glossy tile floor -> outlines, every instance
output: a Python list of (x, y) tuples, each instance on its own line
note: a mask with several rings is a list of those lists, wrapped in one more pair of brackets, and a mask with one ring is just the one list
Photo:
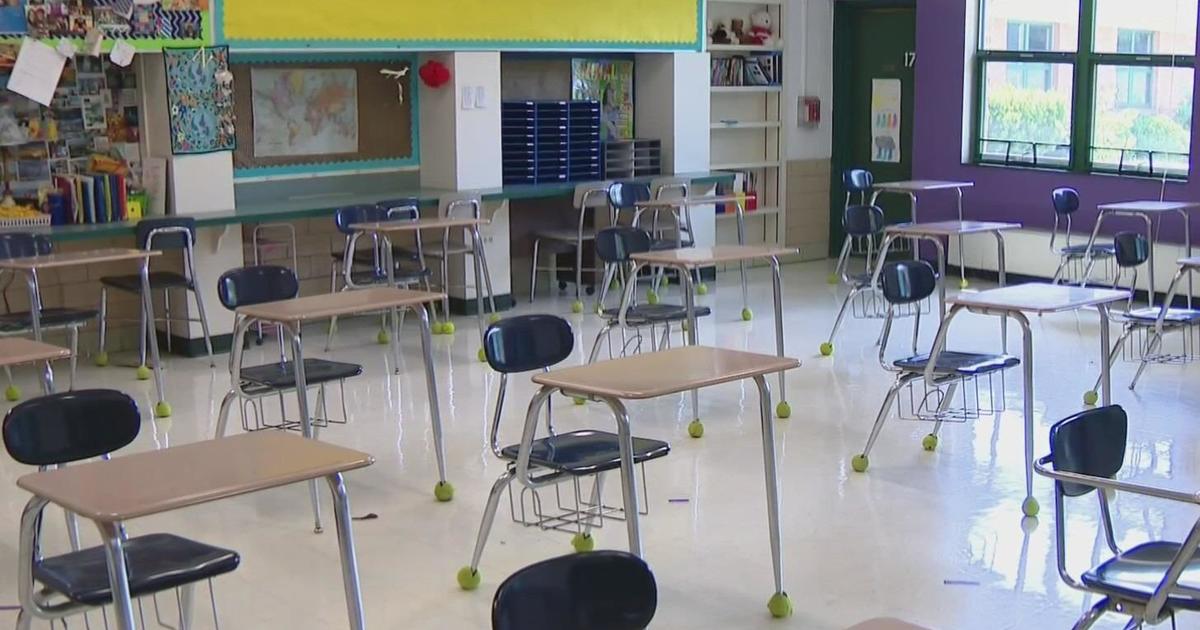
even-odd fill
[[(786, 584), (797, 610), (789, 621), (771, 620), (764, 605), (772, 591), (756, 394), (751, 383), (708, 389), (700, 397), (708, 434), (700, 441), (687, 438), (688, 405), (684, 396), (630, 406), (636, 434), (672, 441), (672, 454), (648, 466), (650, 515), (643, 520), (645, 549), (661, 589), (656, 628), (704, 629), (769, 628), (841, 629), (872, 617), (893, 616), (934, 628), (1066, 628), (1093, 600), (1067, 588), (1056, 575), (1050, 483), (1036, 478), (1035, 491), (1044, 508), (1040, 522), (1021, 521), (1023, 482), (1019, 376), (1008, 377), (1008, 412), (946, 427), (937, 453), (920, 449), (927, 424), (893, 419), (884, 429), (867, 475), (849, 472), (850, 455), (860, 451), (890, 379), (876, 362), (877, 321), (847, 320), (832, 359), (816, 356), (836, 312), (841, 291), (825, 283), (829, 262), (784, 267), (787, 351), (805, 362), (788, 380), (793, 417), (778, 423)], [(368, 624), (372, 628), (487, 628), (492, 592), (504, 577), (525, 564), (570, 551), (568, 535), (520, 527), (510, 520), (505, 499), (483, 560), (483, 586), (475, 593), (459, 591), (454, 573), (468, 561), (486, 494), (503, 467), (488, 451), (488, 421), (498, 377), (477, 361), (473, 320), (459, 319), (457, 336), (435, 338), (437, 369), (455, 501), (437, 505), (431, 494), (435, 471), (416, 328), (405, 328), (402, 374), (396, 377), (375, 340), (373, 322), (365, 319), (344, 324), (333, 357), (364, 363), (366, 373), (346, 389), (351, 424), (327, 429), (322, 438), (375, 454), (377, 465), (348, 476), (354, 514), (379, 517), (354, 523)], [(131, 532), (171, 531), (242, 551), (243, 566), (215, 583), (224, 628), (344, 628), (346, 623), (334, 533), (313, 535), (306, 491), (297, 486), (131, 523)], [(1115, 399), (1131, 412), (1131, 432), (1125, 476), (1184, 490), (1197, 486), (1200, 427), (1195, 423), (1200, 367), (1153, 366), (1136, 394), (1125, 389), (1134, 368), (1119, 362), (1115, 372)], [(1049, 423), (1081, 409), (1081, 395), (1095, 376), (1099, 352), (1094, 312), (1035, 319), (1037, 452), (1044, 453)], [(134, 449), (162, 448), (209, 437), (228, 376), (222, 360), (211, 370), (205, 360), (171, 359), (166, 376), (175, 414), (169, 422), (146, 422)], [(702, 343), (770, 352), (774, 349), (769, 276), (759, 269), (752, 274), (753, 323), (741, 322), (736, 275), (724, 273), (705, 302), (716, 314), (702, 324)], [(1114, 504), (1120, 539), (1126, 544), (1163, 536), (1181, 539), (1196, 517), (1196, 510), (1123, 495)], [(18, 514), (27, 498), (13, 484), (27, 469), (0, 459), (0, 604), (14, 604)], [(1076, 572), (1102, 551), (1093, 499), (1071, 505), (1069, 561)], [(992, 351), (1000, 345), (997, 320), (964, 315), (951, 336), (952, 347)], [(83, 368), (80, 387), (114, 387), (135, 393), (148, 413), (152, 386), (134, 380), (131, 370)], [(597, 404), (579, 408), (556, 396), (556, 426), (611, 428), (611, 421)], [(501, 441), (514, 443), (533, 385), (519, 376), (511, 390)], [(582, 361), (599, 324), (594, 316), (569, 315), (579, 336), (574, 362)], [(611, 523), (597, 533), (600, 547), (623, 548), (623, 524)], [(570, 312), (566, 297), (520, 306), (519, 312)], [(47, 539), (63, 546), (62, 513), (52, 508), (47, 517)], [(308, 337), (308, 350), (318, 355), (324, 334), (315, 328)], [(912, 320), (900, 323), (891, 354), (898, 353)], [(26, 392), (37, 390), (30, 370), (17, 374)], [(1183, 616), (1178, 627), (1200, 627), (1200, 616)], [(929, 344), (934, 322), (927, 318), (923, 344)], [(11, 622), (15, 613), (0, 611), (0, 626)], [(1099, 628), (1121, 627), (1124, 621), (1113, 617)], [(199, 613), (200, 627), (211, 627), (209, 616)]]

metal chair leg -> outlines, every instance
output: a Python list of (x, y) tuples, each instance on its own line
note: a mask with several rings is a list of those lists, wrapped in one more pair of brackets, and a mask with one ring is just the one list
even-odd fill
[(69, 383), (69, 391), (73, 391), (76, 378), (78, 355), (79, 327), (71, 325), (69, 335), (70, 354), (69, 363), (70, 368)]
[[(338, 318), (335, 316), (330, 319), (327, 335), (327, 340), (325, 348), (326, 352), (330, 353), (337, 328)], [(331, 264), (331, 276), (330, 294), (337, 293), (337, 271), (338, 265), (336, 261)]]
[[(1111, 370), (1126, 341), (1130, 336), (1133, 330), (1132, 326), (1126, 326), (1122, 334), (1118, 339), (1109, 353), (1108, 359), (1109, 369)], [(1099, 392), (1101, 385), (1102, 373), (1097, 379), (1091, 391)]]
[(471, 573), (478, 573), (478, 568), (486, 542), (491, 530), (499, 503), (500, 496), (508, 488), (515, 476), (515, 470), (510, 468), (496, 480), (489, 495), (480, 526), (470, 565)]
[(882, 427), (888, 418), (895, 399), (900, 389), (916, 378), (916, 375), (902, 375), (895, 382), (888, 392), (878, 414), (864, 449), (861, 455), (865, 458), (868, 457), (871, 450), (881, 431)]
[(607, 323), (598, 333), (593, 344), (587, 363), (588, 364), (594, 363), (597, 359), (601, 346), (602, 341), (609, 338), (614, 325), (611, 323)]
[(207, 354), (210, 361), (210, 368), (215, 366), (215, 362), (209, 326), (202, 298), (199, 291), (192, 287), (191, 292), (196, 305), (198, 316), (202, 329)]
[(166, 331), (166, 340), (167, 338), (166, 349), (169, 354), (172, 350), (172, 324), (170, 300), (170, 289), (163, 289), (164, 304), (164, 308)]
[(849, 292), (843, 302), (840, 308), (833, 327), (829, 336), (828, 342), (831, 346), (844, 319), (845, 314), (852, 301), (862, 289), (855, 287)]
[(98, 333), (99, 337), (98, 344), (98, 352), (101, 358), (105, 355), (106, 351), (107, 321), (107, 287), (102, 285), (101, 290), (100, 308), (98, 318)]
[(1108, 611), (1110, 604), (1110, 600), (1106, 597), (1097, 602), (1094, 606), (1082, 615), (1073, 626), (1071, 630), (1088, 630)]
[(195, 583), (182, 586), (178, 589), (179, 623), (180, 630), (191, 630), (193, 627), (193, 609), (195, 590)]
[(236, 391), (230, 389), (223, 398), (220, 404), (214, 438), (219, 438), (224, 437), (230, 409), (234, 401), (238, 397)]
[(530, 293), (530, 297), (529, 298), (531, 304), (534, 300), (536, 295), (536, 288), (538, 267), (540, 247), (540, 239), (535, 239), (533, 245), (533, 254), (531, 266)]

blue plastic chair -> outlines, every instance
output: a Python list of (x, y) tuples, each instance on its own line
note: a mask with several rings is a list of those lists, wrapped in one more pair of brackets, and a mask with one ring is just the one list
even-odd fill
[[(622, 286), (637, 280), (632, 277), (635, 264), (631, 256), (650, 251), (653, 240), (647, 231), (635, 227), (620, 226), (603, 229), (596, 235), (596, 255), (605, 265), (604, 285), (608, 287), (619, 275)], [(624, 323), (626, 329), (635, 331), (648, 327), (652, 348), (667, 347), (672, 324), (684, 324), (688, 319), (686, 306), (660, 303), (638, 304), (634, 291), (627, 291), (622, 295), (628, 295), (631, 302), (626, 309)], [(621, 307), (606, 309), (601, 301), (597, 306), (597, 313), (606, 320), (597, 335), (589, 355), (589, 363), (597, 361), (603, 341), (611, 339), (611, 330), (622, 326)], [(697, 305), (695, 309), (697, 318), (711, 316), (711, 308)], [(656, 326), (664, 326), (661, 341), (656, 332)]]
[(493, 600), (492, 613), (492, 630), (640, 630), (649, 627), (657, 609), (657, 585), (653, 574), (643, 560), (629, 553), (618, 551), (600, 551), (592, 553), (566, 556), (543, 561), (516, 572), (499, 587)]
[[(272, 428), (297, 430), (301, 422), (287, 420), (282, 394), (296, 389), (295, 365), (286, 358), (283, 335), (279, 336), (279, 360), (273, 363), (243, 368), (245, 334), (256, 322), (237, 315), (230, 363), (233, 385), (222, 401), (217, 422), (216, 437), (224, 437), (229, 411), (235, 400), (252, 403), (257, 422), (251, 425), (243, 412), (243, 428), (248, 431)], [(234, 312), (240, 307), (291, 299), (299, 295), (299, 283), (291, 269), (281, 266), (261, 265), (234, 269), (223, 274), (218, 282), (218, 297), (225, 308)], [(334, 420), (322, 411), (326, 404), (326, 384), (335, 381), (342, 385), (346, 379), (361, 375), (362, 365), (305, 357), (304, 368), (307, 386), (318, 389), (317, 404), (312, 418), (314, 429), (332, 423), (344, 424), (346, 414), (343, 395), (342, 421)], [(281, 423), (268, 423), (263, 415), (262, 398), (279, 395)]]
[[(885, 358), (897, 308), (918, 303), (929, 298), (938, 287), (938, 278), (932, 266), (923, 260), (886, 263), (880, 273), (880, 291), (889, 306), (879, 352), (880, 366), (896, 375), (895, 381), (886, 395), (863, 451), (851, 459), (853, 471), (865, 472), (869, 466), (869, 454), (883, 427), (901, 390), (925, 378), (931, 361), (930, 352), (917, 354), (922, 311), (915, 309), (911, 353), (888, 363)], [(932, 396), (936, 408), (927, 411), (932, 417), (934, 424), (932, 432), (924, 437), (922, 443), (925, 450), (932, 451), (937, 447), (939, 433), (959, 388), (966, 388), (972, 380), (1019, 366), (1019, 359), (1010, 355), (952, 351), (947, 349), (940, 352), (930, 372), (933, 380), (927, 383), (923, 394), (918, 390), (915, 404), (926, 405)]]
[[(514, 512), (514, 519), (526, 525), (574, 532), (572, 544), (577, 551), (588, 551), (594, 547), (593, 528), (601, 526), (604, 519), (612, 517), (602, 505), (603, 474), (621, 467), (619, 439), (615, 433), (591, 430), (580, 430), (559, 434), (554, 431), (547, 403), (547, 437), (536, 437), (541, 408), (549, 398), (549, 391), (535, 398), (527, 412), (522, 443), (501, 447), (498, 439), (509, 375), (548, 369), (570, 357), (574, 348), (574, 333), (566, 320), (554, 315), (524, 315), (503, 320), (489, 326), (484, 339), (485, 357), (491, 368), (501, 375), (490, 435), (490, 446), (495, 456), (507, 463), (506, 470), (494, 484), (488, 498), (470, 565), (459, 571), (458, 582), (463, 589), (472, 590), (480, 584), (479, 565), (501, 496), (520, 471), (530, 484), (521, 494), (521, 508), (524, 515), (525, 492), (533, 492), (535, 516), (522, 518)], [(565, 484), (572, 485), (576, 503), (548, 517), (542, 511), (555, 500), (537, 501), (538, 487)], [(666, 456), (671, 449), (666, 442), (633, 437), (633, 460), (637, 464)], [(594, 477), (590, 501), (580, 502), (580, 480), (586, 477)], [(528, 469), (517, 470), (522, 454), (528, 454)]]
[[(1055, 188), (1051, 193), (1051, 199), (1054, 212), (1054, 223), (1050, 243), (1050, 250), (1061, 258), (1052, 280), (1053, 285), (1063, 279), (1069, 264), (1075, 263), (1080, 277), (1084, 274), (1082, 267), (1087, 260), (1087, 243), (1071, 245), (1073, 215), (1082, 207), (1078, 191), (1069, 187)], [(1092, 247), (1092, 260), (1106, 260), (1111, 262), (1115, 254), (1115, 248), (1109, 244), (1097, 242)], [(1060, 229), (1065, 243), (1060, 249), (1055, 246), (1060, 235)]]
[[(84, 390), (32, 399), (13, 408), (4, 419), (2, 433), (6, 450), (15, 461), (45, 469), (107, 455), (128, 445), (138, 436), (142, 420), (135, 401), (124, 393), (108, 390)], [(61, 619), (113, 603), (104, 547), (78, 548), (78, 535), (69, 516), (74, 551), (51, 557), (42, 557), (41, 522), (47, 500), (33, 496), (22, 513), (19, 550), (22, 560), (18, 571), (20, 607), (16, 628), (28, 628), (34, 619)], [(131, 595), (138, 598), (178, 588), (180, 597), (180, 623), (190, 624), (184, 613), (189, 610), (195, 583), (208, 581), (211, 598), (211, 579), (235, 570), (241, 561), (238, 553), (169, 534), (135, 536), (123, 542)]]
[[(1075, 629), (1088, 630), (1105, 614), (1114, 613), (1130, 616), (1129, 628), (1155, 625), (1174, 618), (1176, 611), (1200, 611), (1200, 558), (1196, 555), (1200, 542), (1200, 521), (1194, 524), (1184, 542), (1164, 541), (1145, 542), (1123, 550), (1116, 542), (1123, 537), (1114, 530), (1108, 493), (1114, 491), (1176, 502), (1193, 507), (1200, 503), (1195, 494), (1114, 479), (1122, 470), (1126, 452), (1128, 421), (1126, 412), (1118, 405), (1084, 411), (1057, 423), (1050, 430), (1050, 453), (1035, 462), (1035, 471), (1054, 480), (1056, 557), (1059, 575), (1070, 588), (1094, 594), (1101, 598), (1073, 625)], [(1067, 550), (1079, 546), (1067, 544), (1066, 499), (1084, 497), (1095, 492), (1099, 504), (1099, 523), (1110, 555), (1077, 577), (1069, 572)], [(1086, 547), (1099, 553), (1093, 544), (1097, 536), (1089, 535)]]
[[(848, 287), (849, 291), (843, 300), (828, 339), (821, 347), (821, 355), (828, 356), (832, 354), (837, 333), (852, 302), (863, 291), (874, 289), (871, 285), (875, 262), (875, 247), (883, 235), (883, 231), (886, 226), (883, 210), (877, 206), (863, 205), (848, 205), (843, 213), (842, 224), (845, 237), (842, 249), (832, 277)], [(865, 246), (866, 256), (863, 273), (850, 273), (848, 269), (850, 256), (856, 243)], [(868, 172), (865, 176), (867, 182), (865, 191), (870, 189), (870, 176)], [(845, 177), (851, 178), (849, 170)]]

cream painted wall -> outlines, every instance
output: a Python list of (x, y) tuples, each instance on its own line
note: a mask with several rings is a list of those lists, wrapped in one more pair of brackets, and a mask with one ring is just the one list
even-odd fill
[[(785, 123), (786, 127), (787, 157), (792, 160), (827, 159), (831, 158), (833, 95), (832, 83), (834, 63), (832, 56), (833, 32), (833, 0), (789, 0), (782, 35), (786, 38), (785, 69), (788, 84)], [(822, 100), (822, 122), (815, 127), (798, 125), (799, 99), (806, 96), (816, 96)]]

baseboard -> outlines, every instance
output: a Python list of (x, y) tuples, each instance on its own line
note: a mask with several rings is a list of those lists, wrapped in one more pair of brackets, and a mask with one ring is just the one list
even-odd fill
[[(477, 304), (474, 298), (468, 299), (455, 297), (451, 296), (449, 300), (451, 314), (458, 315), (473, 316), (477, 314)], [(504, 311), (512, 309), (515, 305), (515, 300), (511, 294), (506, 294), (502, 295), (496, 295), (494, 299), (497, 311)], [(489, 308), (488, 300), (485, 297), (484, 302), (485, 310)]]
[[(192, 358), (208, 356), (203, 337), (192, 339), (181, 337), (177, 335), (170, 335), (170, 354)], [(233, 334), (225, 334), (212, 337), (213, 355), (229, 353), (232, 343)], [(168, 354), (168, 336), (160, 329), (157, 333), (157, 340), (161, 354)]]

